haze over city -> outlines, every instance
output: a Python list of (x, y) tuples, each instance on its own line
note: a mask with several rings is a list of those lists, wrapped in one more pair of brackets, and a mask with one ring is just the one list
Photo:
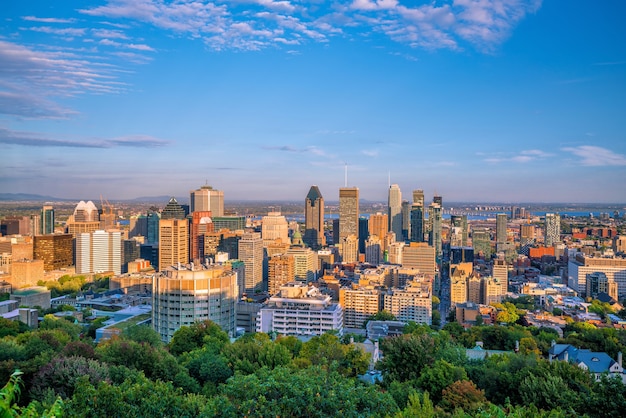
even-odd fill
[(336, 200), (348, 165), (348, 185), (359, 187), (361, 199), (386, 201), (389, 179), (406, 191), (422, 188), (427, 196), (438, 194), (451, 201), (548, 202), (626, 202), (626, 51), (625, 4), (622, 0), (553, 2), (508, 0), (419, 2), (354, 0), (329, 3), (261, 0), (229, 2), (117, 0), (76, 2), (11, 2), (3, 6), (0, 34), (0, 192), (33, 193), (64, 198), (94, 198), (101, 194), (113, 200), (158, 195), (182, 196), (207, 182), (225, 193), (226, 199), (302, 200), (311, 185), (316, 183), (327, 200)]

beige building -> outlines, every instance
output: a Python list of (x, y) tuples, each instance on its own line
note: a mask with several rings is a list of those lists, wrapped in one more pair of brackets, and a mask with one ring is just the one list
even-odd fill
[(244, 279), (245, 283), (244, 286), (245, 292), (263, 291), (263, 264), (264, 258), (263, 241), (260, 233), (246, 232), (238, 243), (239, 259), (244, 263), (245, 269)]
[(381, 249), (383, 252), (386, 248), (385, 243), (385, 238), (387, 234), (388, 230), (388, 215), (380, 213), (370, 215), (368, 222), (368, 230), (371, 237), (376, 236), (380, 239), (382, 247)]
[(294, 268), (295, 280), (299, 281), (303, 281), (308, 283), (316, 280), (318, 263), (317, 252), (309, 248), (299, 247), (291, 247), (285, 254), (292, 256), (294, 260)]
[[(359, 189), (356, 187), (345, 187), (339, 189), (339, 241), (342, 245), (341, 257), (344, 262), (352, 262), (358, 259), (359, 220)], [(354, 240), (357, 244), (356, 248), (350, 245), (344, 243), (350, 236), (354, 236)]]
[(11, 270), (11, 274), (8, 279), (8, 282), (12, 284), (13, 289), (17, 289), (25, 287), (36, 286), (37, 282), (44, 279), (44, 260), (29, 260), (23, 259), (18, 261), (13, 261)]
[(267, 215), (262, 217), (262, 230), (261, 234), (263, 241), (263, 246), (267, 247), (277, 239), (279, 239), (283, 242), (289, 242), (289, 227), (286, 218), (279, 212), (269, 212)]
[(189, 262), (189, 231), (187, 219), (159, 219), (159, 271), (163, 270), (170, 266), (176, 265), (179, 263), (185, 264)]
[(402, 267), (418, 268), (420, 272), (433, 278), (436, 273), (436, 269), (435, 248), (426, 243), (416, 242), (411, 242), (410, 245), (404, 247), (402, 257)]
[(294, 281), (295, 277), (295, 267), (294, 256), (278, 254), (271, 257), (268, 262), (268, 291), (270, 295), (274, 295), (278, 293), (281, 287), (287, 283)]
[(379, 312), (382, 308), (382, 299), (380, 291), (374, 288), (364, 288), (362, 287), (352, 288), (343, 287), (339, 289), (339, 304), (343, 307), (344, 327), (349, 328), (363, 328), (367, 319), (371, 316)]
[(408, 283), (405, 287), (400, 289), (392, 288), (384, 294), (384, 309), (394, 315), (397, 320), (405, 322), (411, 321), (428, 325), (432, 325), (432, 282), (429, 278), (423, 277)]
[(152, 289), (152, 320), (153, 328), (160, 334), (162, 341), (169, 342), (176, 331), (183, 326), (189, 326), (199, 321), (210, 320), (216, 323), (231, 336), (235, 336), (236, 328), (236, 318), (235, 305), (239, 297), (237, 282), (237, 274), (223, 266), (213, 265), (209, 266), (191, 264), (185, 265), (168, 267), (155, 276)]

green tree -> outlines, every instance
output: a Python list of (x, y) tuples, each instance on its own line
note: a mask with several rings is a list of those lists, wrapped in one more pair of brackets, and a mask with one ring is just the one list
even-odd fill
[(77, 381), (82, 377), (87, 376), (91, 384), (97, 384), (101, 381), (108, 380), (109, 376), (108, 367), (96, 360), (88, 359), (81, 357), (56, 357), (49, 363), (40, 369), (38, 373), (34, 376), (31, 391), (31, 395), (36, 399), (43, 400), (46, 393), (49, 389), (53, 390), (55, 396), (59, 396), (64, 399), (72, 396), (74, 392)]
[(480, 407), (486, 404), (487, 400), (484, 395), (483, 391), (477, 388), (473, 382), (466, 380), (462, 381), (457, 381), (451, 384), (450, 386), (443, 390), (442, 400), (440, 404), (444, 410), (451, 412), (457, 409), (460, 409), (464, 411), (475, 411)]
[(444, 360), (438, 360), (430, 367), (425, 369), (417, 380), (417, 385), (421, 390), (430, 392), (433, 403), (438, 403), (442, 400), (443, 390), (455, 382), (468, 379), (465, 369), (463, 367), (455, 366)]
[(228, 334), (219, 327), (220, 326), (209, 320), (200, 322), (197, 322), (188, 327), (184, 326), (177, 330), (174, 334), (169, 346), (170, 351), (173, 355), (177, 356), (185, 352), (193, 351), (205, 345), (209, 345), (218, 353), (229, 341)]
[(429, 393), (425, 392), (421, 394), (414, 392), (409, 395), (408, 406), (394, 415), (394, 418), (433, 418), (436, 416), (433, 402), (429, 398)]

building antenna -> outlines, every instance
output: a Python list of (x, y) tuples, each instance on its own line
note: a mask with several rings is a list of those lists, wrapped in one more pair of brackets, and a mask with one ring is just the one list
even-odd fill
[(345, 164), (345, 186), (347, 189), (348, 185), (348, 166), (346, 162)]

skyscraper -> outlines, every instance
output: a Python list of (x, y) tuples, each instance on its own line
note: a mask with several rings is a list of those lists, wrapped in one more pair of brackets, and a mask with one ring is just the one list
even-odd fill
[(402, 225), (402, 199), (400, 187), (396, 184), (392, 184), (389, 189), (388, 198), (388, 221), (389, 223), (388, 230), (395, 233), (397, 240), (403, 240)]
[(245, 284), (244, 288), (246, 292), (252, 293), (263, 290), (263, 263), (264, 259), (263, 244), (263, 240), (260, 233), (250, 232), (244, 234), (238, 243), (238, 251), (239, 259), (244, 263), (245, 269)]
[(157, 244), (159, 241), (159, 228), (160, 214), (156, 210), (156, 208), (151, 208), (147, 214), (147, 231), (146, 242), (152, 244)]
[(310, 189), (305, 199), (305, 231), (303, 239), (305, 244), (313, 248), (318, 248), (326, 245), (324, 231), (324, 218), (325, 214), (324, 209), (324, 200), (318, 187), (319, 186), (313, 185)]
[(403, 200), (402, 203), (402, 240), (409, 241), (410, 239), (411, 220), (410, 218), (412, 205), (408, 200)]
[(453, 246), (463, 247), (467, 246), (468, 240), (468, 222), (467, 215), (451, 215), (451, 230), (450, 245)]
[(167, 204), (161, 213), (161, 219), (185, 219), (185, 211), (181, 205), (177, 201), (173, 196)]
[(545, 218), (545, 246), (551, 246), (556, 243), (560, 242), (560, 215), (553, 213), (546, 213)]
[(205, 260), (205, 236), (214, 231), (211, 215), (211, 211), (196, 211), (191, 214), (190, 246), (190, 257), (191, 261), (203, 263)]
[[(442, 251), (442, 208), (440, 204), (434, 201), (429, 207), (429, 220), (431, 228), (429, 236), (429, 241), (430, 245), (434, 247), (436, 255), (437, 262), (441, 261)], [(441, 199), (440, 195), (434, 197), (437, 198)]]
[(496, 247), (499, 244), (505, 244), (507, 241), (507, 215), (504, 213), (500, 213), (496, 215)]
[(159, 246), (158, 250), (159, 258), (159, 272), (170, 266), (176, 265), (179, 263), (186, 264), (189, 260), (189, 242), (188, 223), (187, 219), (173, 219), (161, 219), (159, 222)]
[(369, 235), (371, 237), (375, 235), (382, 241), (386, 235), (388, 231), (388, 215), (380, 213), (370, 215), (368, 222)]
[(210, 211), (214, 217), (220, 217), (224, 215), (224, 200), (223, 191), (215, 190), (210, 186), (206, 185), (198, 189), (190, 192), (190, 212), (199, 211)]
[(48, 205), (44, 205), (42, 209), (41, 216), (41, 231), (33, 231), (33, 235), (39, 232), (43, 235), (50, 234), (54, 233), (54, 226), (55, 220), (54, 211), (53, 207)]
[(122, 243), (120, 231), (107, 231), (97, 230), (91, 233), (85, 232), (76, 234), (76, 274), (112, 272), (116, 275), (121, 274), (121, 268), (122, 260), (121, 253)]
[(262, 237), (265, 248), (279, 238), (283, 244), (289, 242), (289, 228), (288, 223), (284, 215), (279, 212), (270, 212), (262, 218)]
[(415, 242), (424, 242), (424, 209), (423, 204), (417, 203), (414, 202), (411, 208), (410, 217), (410, 241)]
[(352, 234), (358, 237), (359, 201), (359, 189), (356, 187), (347, 188), (340, 188), (339, 193), (339, 213), (340, 217), (339, 228), (339, 238), (345, 238)]

